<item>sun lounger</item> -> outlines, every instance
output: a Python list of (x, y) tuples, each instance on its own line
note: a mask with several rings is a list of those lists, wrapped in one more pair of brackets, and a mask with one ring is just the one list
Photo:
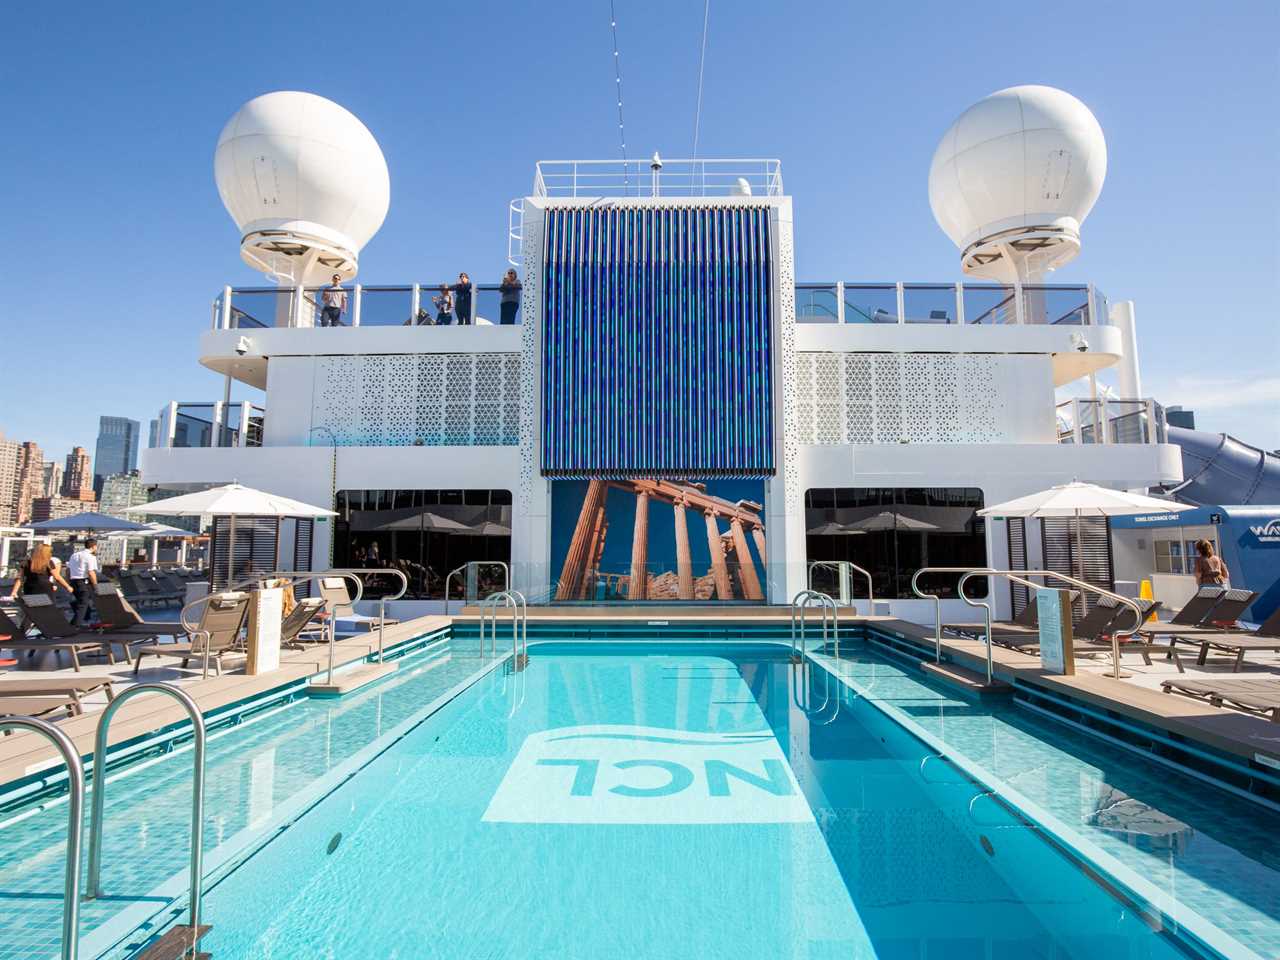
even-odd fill
[[(1130, 606), (1107, 597), (1099, 599), (1098, 608), (1108, 608), (1112, 610), (1112, 617), (1089, 636), (1081, 636), (1073, 645), (1075, 654), (1085, 656), (1096, 654), (1113, 655), (1115, 651), (1109, 636), (1120, 630), (1126, 630), (1133, 626), (1134, 614)], [(1179, 673), (1183, 672), (1184, 668), (1173, 645), (1155, 644), (1140, 631), (1121, 639), (1119, 646), (1121, 655), (1126, 652), (1139, 652), (1146, 665), (1151, 665), (1150, 652), (1161, 652), (1173, 660)], [(1142, 613), (1142, 622), (1145, 622), (1157, 612), (1161, 605), (1161, 601), (1134, 599)]]
[(1197, 662), (1203, 666), (1211, 650), (1221, 651), (1235, 656), (1233, 672), (1239, 672), (1243, 664), (1244, 656), (1250, 651), (1280, 651), (1280, 608), (1276, 608), (1268, 618), (1253, 631), (1209, 633), (1196, 636), (1175, 638), (1184, 642), (1201, 644)]
[[(993, 621), (992, 629), (1004, 629), (1010, 627), (1036, 629), (1038, 624), (1038, 605), (1034, 602), (1028, 602), (1022, 611), (1010, 620), (1004, 621)], [(946, 623), (942, 625), (943, 630), (968, 635), (980, 635), (986, 631), (986, 622), (971, 621), (959, 623)]]
[(10, 697), (0, 699), (0, 718), (17, 716), (36, 717), (46, 717), (62, 712), (68, 717), (78, 715), (80, 708), (76, 701), (69, 697)]
[(97, 586), (95, 601), (103, 627), (112, 631), (122, 631), (147, 636), (166, 635), (179, 636), (185, 634), (186, 629), (181, 621), (146, 621), (123, 595), (115, 584), (100, 582)]
[(1180, 625), (1193, 626), (1197, 625), (1204, 621), (1214, 606), (1216, 606), (1226, 592), (1225, 588), (1218, 586), (1206, 585), (1199, 588), (1194, 596), (1170, 619), (1169, 623)]
[(83, 649), (104, 653), (109, 663), (115, 663), (115, 655), (110, 645), (119, 644), (124, 651), (125, 664), (129, 662), (129, 644), (144, 638), (135, 634), (115, 634), (111, 632), (87, 631), (76, 630), (67, 620), (46, 594), (23, 594), (22, 609), (28, 620), (40, 632), (40, 636), (25, 636), (18, 640), (4, 640), (3, 644), (14, 650), (51, 650), (56, 654), (67, 651), (72, 659), (72, 665), (79, 673), (79, 654)]
[(1180, 679), (1164, 681), (1161, 685), (1165, 693), (1176, 693), (1206, 701), (1217, 707), (1227, 706), (1249, 713), (1262, 716), (1275, 723), (1280, 723), (1280, 679), (1241, 679), (1224, 677), (1207, 680), (1188, 680)]
[(148, 655), (181, 658), (184, 669), (191, 660), (201, 660), (203, 664), (203, 676), (207, 677), (209, 661), (214, 661), (217, 673), (221, 675), (223, 657), (231, 655), (245, 655), (240, 635), (246, 621), (249, 607), (249, 594), (242, 592), (228, 592), (210, 595), (203, 609), (201, 619), (190, 643), (160, 644), (145, 645), (135, 650), (134, 673), (138, 673), (143, 658)]
[(321, 598), (306, 598), (297, 602), (290, 614), (282, 620), (280, 642), (282, 647), (303, 649), (307, 643), (320, 642), (326, 638), (322, 630), (319, 634), (306, 632), (308, 627), (318, 618), (325, 615), (325, 601)]
[(1196, 636), (1207, 633), (1215, 634), (1241, 628), (1235, 627), (1236, 620), (1258, 597), (1258, 593), (1244, 589), (1227, 589), (1200, 622), (1194, 623), (1170, 621), (1166, 623), (1154, 622), (1145, 626), (1141, 632), (1146, 634), (1190, 639), (1193, 643)]
[[(378, 622), (378, 618), (355, 614), (346, 576), (333, 577), (321, 577), (318, 582), (318, 590), (325, 603), (327, 613), (339, 623), (350, 624), (359, 629), (372, 630)], [(398, 620), (388, 618), (383, 622), (387, 625), (398, 624)]]
[(100, 691), (105, 691), (108, 701), (114, 699), (113, 680), (109, 678), (93, 678), (80, 680), (64, 679), (55, 677), (28, 679), (0, 679), (0, 699), (23, 697), (71, 697), (77, 705), (77, 713), (82, 707), (82, 701), (84, 697)]

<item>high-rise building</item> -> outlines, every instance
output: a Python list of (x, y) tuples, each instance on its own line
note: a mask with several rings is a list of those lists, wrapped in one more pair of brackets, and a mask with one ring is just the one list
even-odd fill
[(155, 448), (160, 446), (159, 440), (160, 428), (160, 418), (152, 418), (149, 423), (149, 435), (148, 448)]
[(74, 447), (67, 457), (61, 493), (63, 497), (88, 501), (96, 499), (93, 488), (93, 477), (90, 458), (84, 447)]
[(51, 497), (60, 496), (64, 471), (63, 466), (55, 461), (47, 461), (44, 465), (43, 496)]
[(21, 524), (32, 521), (32, 501), (42, 495), (44, 480), (44, 457), (39, 445), (31, 441), (21, 443), (16, 498), (16, 523)]
[(84, 512), (97, 512), (98, 502), (91, 498), (87, 500), (62, 496), (55, 497), (38, 497), (33, 499), (31, 506), (31, 522), (59, 519)]
[(126, 474), (137, 469), (141, 425), (139, 421), (117, 416), (99, 416), (99, 431), (95, 447), (93, 487), (100, 495), (104, 478), (113, 475)]
[(123, 513), (127, 508), (148, 502), (147, 490), (138, 471), (134, 470), (127, 473), (109, 475), (104, 478), (99, 508), (102, 513), (127, 519), (139, 519)]
[(22, 456), (22, 445), (18, 442), (6, 440), (0, 432), (0, 526), (15, 526), (18, 520), (18, 487)]

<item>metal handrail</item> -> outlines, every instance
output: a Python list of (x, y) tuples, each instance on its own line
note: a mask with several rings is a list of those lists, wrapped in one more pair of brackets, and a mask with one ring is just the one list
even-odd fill
[(523, 594), (517, 591), (509, 591), (503, 590), (490, 595), (482, 601), (480, 611), (480, 654), (483, 659), (485, 652), (486, 623), (492, 610), (493, 630), (492, 634), (493, 656), (497, 658), (498, 603), (502, 603), (504, 607), (512, 610), (513, 644), (512, 648), (513, 664), (518, 670), (521, 651), (527, 656), (527, 602)]
[(83, 830), (83, 804), (85, 788), (85, 778), (82, 760), (74, 744), (66, 733), (48, 721), (26, 716), (11, 716), (0, 720), (0, 731), (15, 729), (37, 733), (49, 740), (59, 752), (67, 768), (69, 791), (61, 945), (61, 960), (76, 960), (78, 953), (79, 893), (81, 858), (81, 841)]
[(960, 597), (971, 606), (980, 606), (986, 609), (988, 684), (991, 676), (991, 605), (978, 601), (972, 601), (964, 594), (964, 586), (972, 576), (1002, 576), (1006, 578), (1039, 576), (1051, 577), (1079, 588), (1112, 599), (1129, 607), (1134, 612), (1134, 625), (1126, 630), (1112, 630), (1111, 635), (1114, 679), (1120, 679), (1120, 636), (1131, 637), (1143, 626), (1146, 615), (1136, 601), (1082, 580), (1053, 571), (1041, 570), (1002, 570), (984, 569), (971, 572), (961, 577), (957, 587)]
[(120, 707), (135, 696), (149, 692), (166, 694), (176, 699), (189, 715), (194, 729), (193, 758), (193, 795), (190, 840), (190, 887), (189, 924), (194, 938), (199, 927), (202, 879), (202, 845), (206, 731), (204, 719), (197, 704), (188, 694), (172, 684), (157, 682), (148, 682), (132, 686), (118, 694), (105, 708), (99, 719), (95, 740), (87, 900), (102, 897), (100, 882), (102, 831), (106, 778), (106, 749), (110, 722)]
[(444, 595), (444, 615), (447, 616), (449, 611), (449, 585), (452, 578), (474, 565), (478, 568), (484, 566), (500, 566), (504, 571), (504, 579), (503, 590), (510, 590), (510, 570), (508, 564), (503, 561), (469, 561), (449, 573), (446, 577)]
[[(791, 629), (791, 655), (793, 660), (801, 659), (806, 651), (805, 639), (806, 627), (806, 610), (811, 603), (817, 602), (822, 610), (823, 648), (827, 645), (829, 639), (827, 610), (831, 610), (831, 619), (835, 629), (836, 660), (839, 660), (839, 641), (838, 612), (836, 603), (829, 595), (813, 590), (799, 591), (793, 598), (790, 607)], [(797, 613), (799, 626), (799, 646), (797, 649)]]
[[(401, 590), (396, 595), (389, 597), (383, 595), (379, 597), (378, 660), (379, 665), (384, 662), (384, 642), (383, 637), (385, 626), (385, 605), (387, 600), (396, 601), (404, 597), (409, 587), (409, 581), (407, 575), (398, 568), (338, 568), (325, 572), (329, 574), (394, 574), (400, 578), (402, 585)], [(363, 597), (363, 582), (361, 580), (360, 597)], [(353, 606), (359, 597), (351, 601)]]
[(911, 582), (912, 591), (919, 597), (923, 599), (933, 599), (935, 608), (935, 662), (941, 663), (941, 655), (942, 643), (941, 628), (940, 595), (923, 592), (919, 587), (918, 580), (923, 574), (944, 573), (955, 573), (962, 574), (972, 571), (973, 567), (925, 567), (917, 570), (913, 576)]
[[(808, 695), (807, 677), (811, 676), (812, 662), (804, 657), (798, 662), (790, 664), (792, 696), (793, 703), (806, 717), (820, 725), (828, 725), (834, 721), (839, 714), (840, 702), (840, 688), (837, 684), (837, 695), (835, 699), (835, 708), (830, 717), (824, 720), (814, 718), (820, 718), (830, 701), (831, 672), (823, 667), (824, 683), (824, 698), (820, 706), (815, 709), (811, 707), (811, 699)], [(806, 694), (802, 702), (797, 681), (802, 674), (806, 677), (805, 686)]]
[(868, 586), (869, 613), (874, 613), (874, 590), (872, 574), (864, 568), (849, 561), (812, 561), (809, 565), (809, 589), (813, 591), (813, 570), (818, 567), (834, 567), (838, 572), (842, 564), (860, 573), (867, 578)]
[[(349, 601), (353, 605), (363, 599), (363, 581), (356, 570), (341, 570), (311, 571), (272, 571), (260, 574), (235, 584), (236, 587), (250, 586), (266, 579), (288, 579), (298, 582), (308, 582), (330, 576), (341, 576), (353, 582), (356, 588), (356, 595)], [(327, 631), (328, 661), (326, 684), (332, 685), (335, 666), (336, 616), (329, 615), (325, 625)], [(390, 569), (376, 568), (374, 572), (400, 572)]]

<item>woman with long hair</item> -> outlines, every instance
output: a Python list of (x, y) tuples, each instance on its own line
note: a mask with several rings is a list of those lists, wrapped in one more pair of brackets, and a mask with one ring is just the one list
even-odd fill
[(36, 545), (32, 552), (24, 563), (10, 593), (10, 599), (16, 598), (20, 590), (23, 594), (43, 592), (51, 597), (58, 586), (70, 593), (72, 588), (63, 577), (53, 556), (51, 546), (45, 542)]
[(1200, 539), (1195, 543), (1197, 554), (1195, 573), (1197, 587), (1211, 585), (1216, 586), (1229, 587), (1229, 571), (1224, 561), (1215, 554), (1213, 545), (1208, 539)]

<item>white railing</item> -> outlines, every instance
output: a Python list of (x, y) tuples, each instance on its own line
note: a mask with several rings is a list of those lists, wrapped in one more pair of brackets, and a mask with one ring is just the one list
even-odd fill
[(1056, 416), (1059, 442), (1069, 444), (1155, 444), (1168, 442), (1164, 408), (1151, 398), (1087, 398), (1074, 398), (1056, 404)]
[(266, 409), (249, 401), (231, 402), (220, 401), (200, 402), (184, 402), (172, 401), (160, 410), (158, 417), (159, 426), (155, 446), (161, 448), (238, 448), (263, 446)]
[[(392, 285), (355, 284), (341, 288), (346, 295), (346, 306), (332, 315), (325, 312), (323, 300), (324, 287), (225, 287), (212, 303), (212, 329), (249, 331), (278, 328), (305, 328), (389, 326), (430, 327), (438, 324), (488, 326), (521, 323), (517, 297), (515, 308), (504, 315), (502, 300), (505, 291), (500, 283), (471, 283), (470, 307), (464, 311), (457, 302), (460, 293), (453, 291), (454, 301), (445, 321), (438, 318), (442, 311), (435, 301), (442, 283), (455, 287), (457, 278), (446, 281)], [(523, 207), (514, 200), (509, 215), (508, 258), (519, 257), (523, 231)]]
[(782, 196), (783, 186), (780, 161), (776, 159), (664, 159), (658, 165), (649, 159), (607, 160), (543, 160), (536, 163), (532, 197), (544, 198), (602, 197), (606, 196), (669, 197)]

